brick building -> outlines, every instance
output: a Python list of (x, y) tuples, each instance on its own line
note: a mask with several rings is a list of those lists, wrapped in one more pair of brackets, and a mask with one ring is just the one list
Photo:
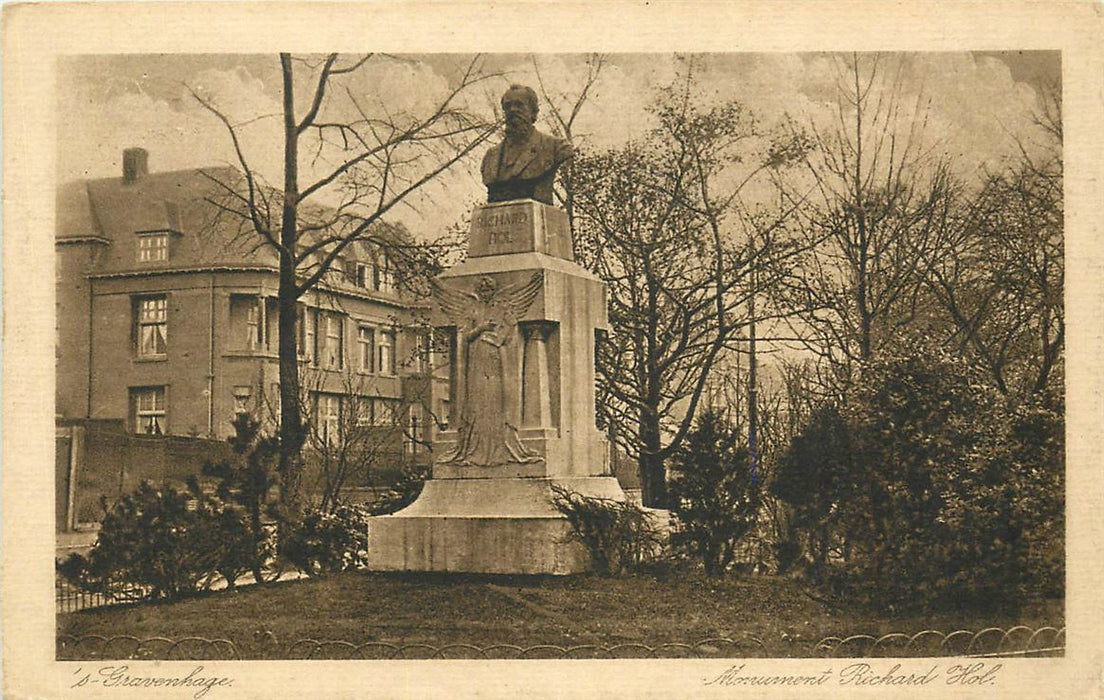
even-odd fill
[[(271, 421), (278, 399), (276, 255), (213, 204), (226, 184), (240, 177), (232, 167), (150, 173), (144, 149), (127, 149), (120, 177), (61, 184), (57, 197), (56, 240), (57, 287), (56, 410), (60, 425), (114, 421), (127, 433), (140, 437), (183, 436), (221, 440), (231, 434), (234, 415), (245, 411)], [(447, 368), (431, 372), (432, 360), (411, 321), (419, 310), (398, 292), (386, 254), (359, 242), (348, 247), (322, 285), (300, 299), (299, 343), (305, 406), (321, 444), (334, 442), (348, 426), (375, 426), (390, 437), (394, 457), (423, 453), (438, 420), (448, 421)]]

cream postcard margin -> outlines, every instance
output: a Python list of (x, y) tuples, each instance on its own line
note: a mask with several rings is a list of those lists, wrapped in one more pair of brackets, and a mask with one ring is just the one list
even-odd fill
[[(1065, 146), (1067, 345), (1068, 525), (1067, 654), (1061, 659), (1004, 659), (997, 687), (966, 688), (932, 685), (913, 690), (822, 686), (814, 694), (833, 697), (952, 694), (956, 697), (1104, 697), (1104, 604), (1101, 547), (1104, 537), (1100, 436), (1104, 413), (1100, 375), (1104, 341), (1104, 254), (1100, 249), (1104, 174), (1104, 4), (1088, 2), (590, 2), (190, 3), (10, 4), (4, 7), (3, 430), (3, 696), (9, 698), (109, 697), (191, 698), (194, 689), (71, 688), (79, 663), (54, 661), (53, 540), (53, 224), (55, 153), (55, 57), (65, 54), (116, 53), (260, 53), (281, 51), (500, 52), (650, 52), (1016, 50), (1062, 51)], [(705, 685), (732, 664), (725, 660), (582, 661), (202, 662), (205, 675), (232, 678), (230, 687), (210, 689), (209, 698), (629, 697), (642, 698), (797, 696), (795, 690)], [(821, 674), (839, 660), (750, 660), (744, 675)], [(130, 662), (133, 675), (187, 675), (199, 662)]]

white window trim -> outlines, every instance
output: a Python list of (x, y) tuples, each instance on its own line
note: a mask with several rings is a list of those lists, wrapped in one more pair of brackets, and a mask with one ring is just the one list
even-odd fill
[[(382, 376), (396, 376), (396, 356), (397, 334), (392, 330), (382, 329), (377, 335), (377, 373)], [(388, 352), (387, 361), (385, 361), (385, 348)]]
[[(136, 312), (136, 355), (141, 358), (163, 358), (167, 355), (168, 335), (168, 295), (153, 295), (137, 297)], [(154, 329), (160, 327), (160, 336), (163, 346), (161, 351), (154, 350), (146, 351), (145, 332), (147, 328)], [(151, 304), (148, 310), (151, 313), (147, 316), (147, 304)]]
[(141, 263), (166, 262), (169, 258), (170, 233), (165, 231), (138, 232), (137, 261)]
[[(377, 335), (377, 329), (371, 326), (363, 324), (357, 324), (357, 342), (358, 354), (357, 370), (361, 373), (368, 374), (372, 374), (376, 373), (377, 365), (376, 359)], [(365, 368), (365, 359), (368, 358), (368, 366)], [(368, 335), (368, 340), (365, 339), (365, 331)]]
[[(130, 392), (133, 406), (134, 434), (159, 438), (167, 434), (167, 386), (131, 387)], [(155, 418), (154, 426), (161, 432), (146, 432), (144, 418)], [(142, 409), (142, 398), (153, 398), (152, 405), (148, 408)]]

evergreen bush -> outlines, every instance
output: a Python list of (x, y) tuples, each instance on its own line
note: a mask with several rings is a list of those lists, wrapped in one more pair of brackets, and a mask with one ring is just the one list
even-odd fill
[(915, 348), (910, 352), (866, 365), (857, 388), (836, 416), (826, 413), (794, 441), (775, 492), (793, 504), (828, 573), (826, 581), (848, 597), (886, 611), (1011, 608), (1037, 596), (1062, 594), (1064, 573), (1064, 505), (1063, 422), (1061, 407), (1038, 398), (1020, 402), (1001, 394), (986, 381), (985, 375), (962, 359), (935, 348)]
[(709, 406), (701, 413), (672, 460), (670, 489), (672, 510), (679, 523), (679, 537), (693, 557), (701, 560), (708, 575), (717, 575), (726, 571), (734, 562), (738, 543), (755, 528), (759, 505), (758, 486), (752, 473), (747, 449), (740, 445), (741, 435), (720, 410)]
[(247, 569), (252, 555), (252, 541), (242, 513), (217, 499), (204, 495), (194, 478), (185, 491), (167, 484), (157, 487), (144, 481), (135, 492), (124, 496), (106, 514), (96, 541), (87, 558), (74, 554), (59, 566), (59, 572), (80, 588), (120, 599), (174, 599), (189, 595), (211, 584), (219, 573), (232, 585), (235, 578)]

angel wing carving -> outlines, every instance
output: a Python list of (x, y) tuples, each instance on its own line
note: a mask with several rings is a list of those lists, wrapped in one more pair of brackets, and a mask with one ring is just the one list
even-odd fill
[(517, 377), (512, 377), (506, 370), (512, 341), (517, 335), (517, 323), (532, 304), (543, 282), (543, 274), (539, 270), (526, 282), (500, 288), (492, 276), (486, 276), (478, 281), (474, 294), (453, 288), (436, 279), (430, 281), (433, 294), (443, 310), (458, 327), (458, 349), (463, 348), (458, 358), (457, 377), (464, 390), (459, 397), (460, 415), (457, 430), (458, 440), (454, 449), (441, 456), (442, 463), (488, 466), (541, 461), (543, 457), (527, 448), (519, 438), (514, 420), (509, 416), (506, 398), (508, 392), (521, 393)]
[(539, 271), (533, 274), (527, 282), (507, 286), (499, 289), (493, 278), (485, 277), (479, 282), (475, 293), (455, 288), (434, 278), (430, 280), (432, 294), (448, 317), (459, 326), (468, 322), (479, 303), (500, 305), (505, 308), (511, 321), (516, 323), (526, 312), (535, 299), (543, 284), (543, 273)]
[(543, 283), (543, 274), (538, 271), (533, 274), (528, 282), (509, 286), (499, 291), (496, 298), (506, 305), (509, 309), (514, 321), (518, 320), (524, 315), (535, 299)]
[(478, 301), (478, 297), (473, 293), (451, 287), (432, 277), (430, 281), (432, 295), (440, 305), (445, 314), (457, 325), (463, 325), (475, 303)]

